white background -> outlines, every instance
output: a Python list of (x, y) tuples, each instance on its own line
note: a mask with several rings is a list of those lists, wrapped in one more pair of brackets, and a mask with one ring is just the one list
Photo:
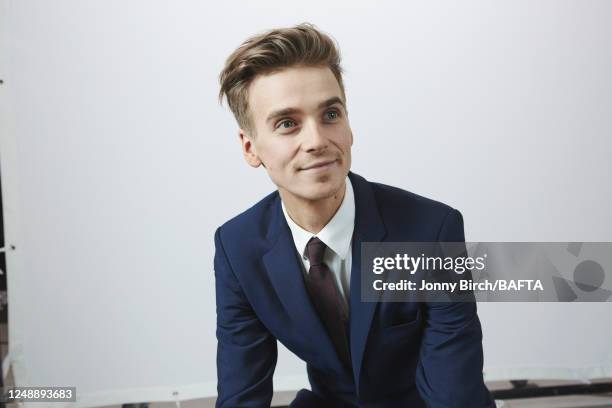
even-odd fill
[[(449, 204), (463, 212), (467, 241), (612, 241), (610, 164), (612, 127), (612, 1), (312, 2), (295, 4), (284, 1), (235, 2), (157, 1), (0, 1), (0, 153), (7, 243), (17, 248), (8, 254), (11, 359), (17, 385), (77, 385), (80, 406), (191, 398), (216, 395), (213, 236), (215, 228), (274, 189), (263, 169), (250, 169), (240, 154), (236, 124), (228, 109), (217, 104), (218, 76), (226, 57), (248, 36), (270, 28), (310, 21), (337, 39), (342, 51), (350, 119), (355, 138), (352, 170), (368, 179), (394, 185)], [(612, 375), (612, 315), (609, 303), (584, 304), (480, 304), (487, 378), (590, 378)], [(304, 365), (282, 347), (275, 378), (276, 389), (297, 389), (307, 384)]]

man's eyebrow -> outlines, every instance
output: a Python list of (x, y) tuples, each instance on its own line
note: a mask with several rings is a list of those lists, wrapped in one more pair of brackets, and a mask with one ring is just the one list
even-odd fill
[[(266, 119), (266, 123), (267, 123), (278, 117), (299, 113), (300, 109), (288, 107), (290, 108), (286, 108), (271, 112)], [(334, 96), (320, 103), (317, 107), (319, 109), (333, 105), (338, 103), (345, 107), (343, 100), (339, 96)]]
[(324, 101), (318, 105), (319, 110), (320, 109), (324, 107), (328, 107), (337, 103), (339, 103), (343, 108), (345, 107), (344, 104), (343, 100), (339, 97), (337, 96), (330, 98), (325, 101)]
[(275, 111), (271, 112), (269, 116), (267, 117), (266, 122), (267, 123), (271, 121), (276, 118), (297, 113), (301, 110), (294, 108), (285, 108)]

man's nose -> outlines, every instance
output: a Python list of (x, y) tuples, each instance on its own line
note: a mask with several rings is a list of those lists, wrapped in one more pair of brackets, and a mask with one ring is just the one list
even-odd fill
[(325, 133), (320, 124), (315, 121), (309, 121), (303, 130), (303, 145), (304, 149), (308, 152), (316, 151), (325, 149), (328, 147), (329, 141)]

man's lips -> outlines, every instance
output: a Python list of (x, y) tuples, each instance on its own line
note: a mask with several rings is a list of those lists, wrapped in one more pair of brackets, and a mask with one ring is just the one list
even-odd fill
[(337, 159), (332, 159), (330, 160), (320, 161), (307, 166), (300, 169), (301, 170), (313, 170), (315, 169), (327, 167), (337, 161)]

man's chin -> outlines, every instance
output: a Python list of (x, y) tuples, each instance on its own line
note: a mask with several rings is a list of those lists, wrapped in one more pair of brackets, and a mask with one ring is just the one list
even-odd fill
[(342, 191), (340, 191), (344, 184), (345, 175), (339, 174), (328, 175), (330, 176), (314, 178), (302, 178), (298, 177), (291, 180), (287, 179), (282, 183), (275, 183), (283, 195), (288, 194), (298, 199), (309, 201), (315, 201), (327, 199), (339, 193), (342, 195)]
[(342, 183), (313, 183), (314, 185), (304, 187), (302, 197), (310, 201), (316, 201), (330, 198), (337, 194), (342, 186)]

